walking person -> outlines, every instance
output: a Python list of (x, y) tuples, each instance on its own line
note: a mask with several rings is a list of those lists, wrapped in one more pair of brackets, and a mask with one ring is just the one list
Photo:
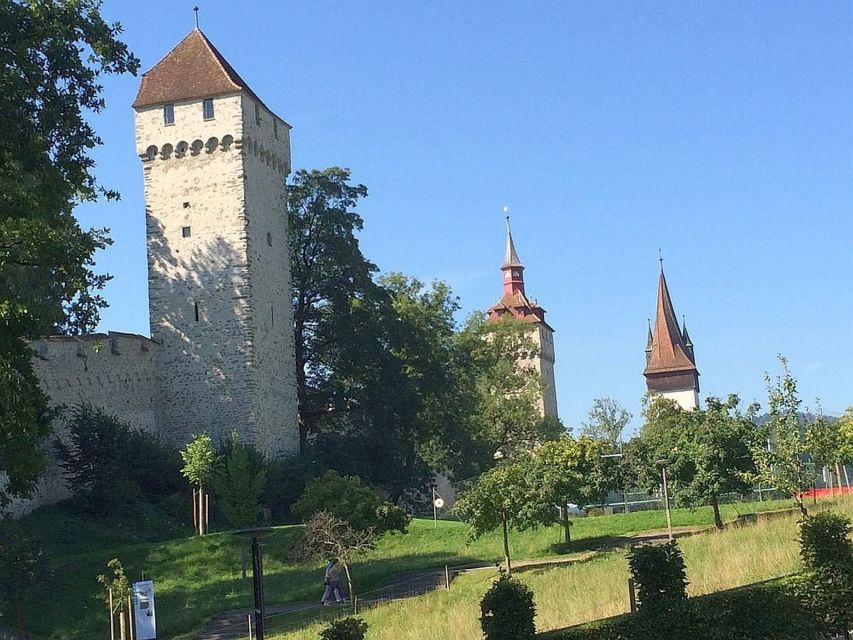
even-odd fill
[(343, 592), (340, 585), (339, 576), (340, 569), (337, 559), (332, 558), (325, 567), (324, 580), (325, 589), (321, 600), (322, 606), (330, 606), (333, 596), (339, 605), (344, 602)]

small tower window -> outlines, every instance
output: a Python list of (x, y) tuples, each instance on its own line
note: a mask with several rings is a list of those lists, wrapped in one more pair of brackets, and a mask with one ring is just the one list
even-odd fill
[(182, 236), (184, 238), (192, 237), (191, 236), (191, 227), (189, 226), (183, 226), (181, 230)]
[(164, 122), (165, 126), (174, 125), (175, 120), (174, 109), (174, 104), (166, 104), (163, 109)]
[(213, 98), (207, 98), (203, 100), (203, 116), (204, 120), (212, 120), (215, 116)]
[(273, 119), (274, 138), (277, 140), (279, 138), (278, 129), (278, 121), (275, 119)]
[(256, 102), (254, 106), (255, 112), (255, 119), (256, 125), (260, 126), (261, 122), (261, 116), (260, 105)]
[(267, 244), (271, 247), (272, 245), (272, 236), (271, 232), (267, 232), (266, 237)]
[(200, 313), (199, 306), (198, 302), (194, 302), (194, 318), (197, 323), (200, 319)]

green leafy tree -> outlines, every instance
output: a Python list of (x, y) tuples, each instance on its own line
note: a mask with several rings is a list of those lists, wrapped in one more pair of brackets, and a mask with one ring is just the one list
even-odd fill
[(248, 447), (240, 443), (238, 432), (232, 432), (225, 451), (216, 467), (212, 479), (213, 490), (216, 496), (218, 507), (229, 526), (234, 529), (257, 523), (261, 511), (260, 499), (266, 483), (266, 470), (262, 467), (255, 470), (251, 467)]
[(476, 381), (479, 401), (476, 409), (481, 429), (490, 445), (507, 458), (528, 452), (543, 442), (557, 438), (566, 431), (562, 424), (552, 418), (543, 418), (540, 409), (543, 385), (540, 373), (525, 363), (538, 355), (538, 349), (529, 334), (529, 325), (508, 315), (496, 321), (485, 321), (480, 317), (472, 317), (465, 329), (480, 337), (478, 349), (473, 354), (478, 368)]
[(288, 188), (289, 230), (296, 361), (296, 375), (299, 407), (300, 451), (305, 451), (312, 433), (321, 417), (335, 405), (334, 388), (329, 379), (339, 365), (336, 359), (340, 354), (341, 342), (354, 329), (349, 312), (353, 301), (375, 298), (378, 292), (372, 277), (378, 268), (363, 256), (356, 235), (364, 226), (361, 217), (354, 211), (359, 199), (368, 196), (365, 185), (349, 185), (350, 173), (348, 169), (332, 167), (324, 170), (298, 170)]
[(205, 488), (214, 476), (219, 457), (212, 443), (210, 436), (206, 434), (194, 435), (192, 439), (180, 453), (184, 464), (181, 470), (182, 474), (194, 488), (193, 495), (194, 499), (193, 508), (194, 519), (198, 535), (205, 535), (207, 524), (207, 504)]
[(481, 475), (473, 486), (463, 493), (453, 508), (470, 526), (470, 538), (475, 539), (490, 531), (501, 528), (505, 561), (508, 574), (512, 570), (508, 535), (509, 529), (526, 530), (539, 525), (552, 523), (556, 518), (556, 508), (550, 496), (541, 491), (541, 486), (534, 485), (534, 476), (528, 472), (529, 461), (524, 458), (512, 461), (504, 462)]
[(97, 581), (103, 587), (99, 598), (110, 608), (111, 624), (113, 618), (118, 615), (120, 635), (121, 640), (125, 640), (127, 636), (127, 630), (130, 621), (128, 607), (128, 601), (132, 594), (131, 586), (121, 563), (118, 559), (111, 559), (107, 564), (108, 573), (97, 576)]
[(769, 418), (761, 430), (754, 444), (753, 453), (763, 480), (792, 497), (803, 516), (808, 515), (802, 495), (813, 486), (815, 479), (814, 466), (809, 460), (809, 453), (805, 435), (808, 429), (800, 410), (801, 402), (797, 390), (797, 381), (789, 371), (787, 361), (783, 356), (779, 356), (783, 372), (774, 381), (767, 373), (768, 404)]
[(533, 640), (535, 636), (535, 620), (536, 610), (533, 593), (528, 586), (506, 573), (502, 573), (483, 596), (480, 605), (481, 615), (480, 620), (484, 638), (488, 640)]
[(116, 417), (88, 403), (80, 403), (70, 410), (67, 440), (56, 440), (55, 445), (58, 461), (64, 472), (64, 479), (69, 489), (79, 495), (93, 511), (103, 514), (120, 512), (139, 495), (138, 487), (134, 481), (134, 464), (129, 455), (130, 428)]
[(175, 493), (181, 489), (179, 456), (173, 448), (162, 442), (157, 435), (133, 430), (114, 415), (83, 401), (68, 410), (66, 435), (54, 443), (58, 461), (64, 472), (64, 478), (69, 490), (79, 498), (90, 511), (102, 514), (115, 514), (124, 511), (130, 501), (142, 499), (152, 502)]
[(29, 495), (46, 463), (44, 444), (50, 432), (51, 412), (32, 367), (33, 353), (27, 341), (53, 332), (80, 333), (94, 329), (105, 301), (98, 293), (108, 278), (93, 271), (93, 253), (109, 243), (104, 229), (82, 230), (71, 211), (78, 202), (95, 199), (100, 192), (113, 199), (118, 194), (100, 189), (92, 173), (94, 161), (90, 154), (100, 141), (88, 120), (105, 107), (99, 77), (108, 73), (136, 72), (139, 62), (118, 39), (121, 27), (102, 20), (99, 0), (58, 0), (52, 3), (11, 0), (0, 4), (0, 23), (5, 24), (0, 52), (0, 190), (0, 470), (8, 480), (0, 489), (0, 508), (12, 497)]
[(410, 519), (402, 509), (383, 500), (372, 490), (364, 485), (359, 478), (352, 476), (342, 476), (333, 470), (329, 470), (321, 477), (314, 479), (307, 484), (304, 493), (292, 508), (292, 512), (307, 522), (317, 512), (328, 512), (346, 521), (356, 530), (373, 530), (377, 535), (389, 531), (398, 531), (405, 533)]
[(602, 457), (609, 450), (609, 442), (584, 436), (576, 440), (567, 434), (559, 439), (547, 442), (537, 448), (530, 458), (528, 473), (532, 475), (531, 485), (539, 488), (539, 495), (555, 507), (559, 505), (561, 509), (565, 544), (571, 543), (569, 514), (566, 504), (571, 503), (583, 505), (603, 498), (614, 483), (613, 464)]
[(7, 603), (16, 609), (20, 631), (26, 632), (25, 615), (25, 608), (39, 588), (44, 586), (49, 577), (49, 573), (47, 563), (37, 543), (26, 533), (17, 520), (5, 516), (0, 518), (0, 602)]
[(809, 452), (812, 461), (819, 467), (824, 467), (828, 469), (830, 474), (835, 473), (839, 493), (843, 493), (843, 482), (841, 466), (843, 462), (844, 455), (842, 437), (842, 421), (828, 418), (819, 410), (809, 421), (805, 430), (806, 447)]
[(336, 559), (345, 570), (350, 598), (353, 594), (352, 567), (357, 559), (375, 547), (375, 534), (372, 529), (362, 530), (355, 529), (346, 521), (330, 513), (321, 511), (313, 515), (307, 522), (297, 549), (297, 556), (304, 560), (319, 559), (327, 560)]
[(676, 503), (688, 506), (709, 504), (713, 507), (716, 527), (722, 530), (723, 524), (719, 507), (721, 495), (728, 493), (744, 494), (750, 491), (756, 475), (752, 444), (755, 435), (754, 416), (757, 406), (750, 406), (745, 413), (741, 412), (739, 398), (732, 393), (725, 401), (711, 396), (706, 399), (706, 408), (686, 411), (671, 402), (659, 397), (651, 400), (645, 411), (646, 422), (640, 433), (643, 445), (634, 444), (630, 449), (636, 475), (645, 489), (652, 491), (660, 485), (659, 460), (666, 460), (669, 492)]
[(632, 418), (632, 414), (616, 401), (604, 395), (604, 397), (593, 400), (593, 405), (588, 414), (588, 419), (583, 424), (581, 433), (595, 439), (599, 439), (609, 443), (612, 448), (616, 449), (622, 441), (622, 432)]
[(842, 462), (842, 467), (845, 477), (845, 482), (849, 491), (850, 485), (849, 478), (846, 465), (853, 463), (853, 407), (848, 407), (844, 414), (838, 420), (839, 455)]

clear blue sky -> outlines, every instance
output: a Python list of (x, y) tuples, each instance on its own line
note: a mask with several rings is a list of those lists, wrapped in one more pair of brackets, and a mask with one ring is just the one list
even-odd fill
[[(546, 310), (555, 331), (559, 412), (568, 425), (579, 426), (595, 396), (610, 395), (638, 414), (642, 397), (646, 320), (654, 313), (660, 247), (677, 314), (686, 314), (701, 374), (702, 395), (736, 393), (765, 403), (764, 371), (777, 372), (776, 353), (786, 353), (808, 404), (818, 396), (829, 413), (853, 404), (853, 39), (853, 2), (510, 2), (485, 1), (413, 3), (287, 1), (200, 2), (202, 29), (266, 103), (291, 124), (294, 168), (345, 166), (371, 191), (363, 206), (363, 252), (383, 269), (449, 281), (467, 311), (487, 308), (500, 294), (504, 234), (502, 206), (510, 205), (517, 248), (526, 266), (527, 290)], [(123, 202), (80, 207), (83, 225), (110, 226), (115, 244), (98, 257), (99, 268), (114, 274), (101, 328), (148, 334), (146, 269), (141, 165), (134, 152), (132, 103), (138, 78), (106, 78), (107, 110), (93, 121), (106, 144), (96, 153), (100, 181), (123, 192)], [(103, 13), (124, 25), (126, 40), (148, 70), (192, 28), (192, 1), (108, 2)]]

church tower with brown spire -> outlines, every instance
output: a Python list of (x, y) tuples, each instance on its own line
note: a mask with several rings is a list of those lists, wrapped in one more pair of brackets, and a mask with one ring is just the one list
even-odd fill
[(644, 371), (648, 391), (673, 400), (684, 410), (693, 410), (699, 407), (699, 373), (696, 367), (693, 345), (687, 332), (686, 321), (680, 327), (675, 314), (661, 262), (654, 332), (649, 326), (646, 350), (646, 367)]
[(535, 300), (531, 301), (526, 295), (524, 279), (524, 267), (516, 251), (510, 227), (509, 216), (506, 216), (506, 248), (504, 261), (501, 267), (503, 275), (503, 295), (497, 304), (493, 305), (487, 312), (489, 319), (497, 319), (509, 314), (522, 321), (531, 325), (530, 334), (538, 349), (539, 354), (528, 363), (540, 373), (544, 386), (540, 407), (543, 416), (557, 417), (557, 405), (554, 368), (555, 358), (553, 335), (555, 330), (545, 321), (545, 311)]

